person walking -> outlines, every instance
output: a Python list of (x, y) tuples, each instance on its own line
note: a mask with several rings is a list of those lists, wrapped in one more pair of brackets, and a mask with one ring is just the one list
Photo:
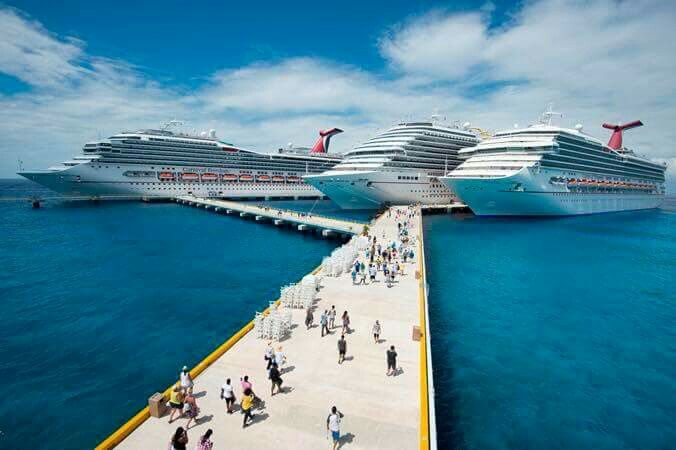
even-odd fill
[(313, 316), (312, 307), (309, 306), (306, 311), (306, 315), (305, 320), (306, 329), (308, 330), (312, 327), (313, 323)]
[(351, 272), (351, 276), (353, 285), (357, 284), (356, 283), (357, 273), (357, 271), (354, 267)]
[(210, 438), (213, 432), (212, 429), (208, 429), (205, 434), (200, 437), (196, 447), (195, 450), (212, 450), (213, 446), (213, 443)]
[(245, 375), (244, 377), (239, 380), (241, 380), (241, 384), (242, 392), (250, 391), (254, 396), (254, 399), (258, 398), (258, 397), (253, 390), (253, 386), (249, 379), (248, 375)]
[(350, 331), (349, 327), (350, 321), (349, 316), (347, 311), (344, 311), (343, 315), (342, 316), (342, 334), (346, 334)]
[(388, 367), (387, 374), (388, 376), (397, 374), (396, 373), (396, 361), (397, 353), (396, 353), (394, 345), (393, 344), (387, 352), (386, 351), (387, 359), (387, 369)]
[(172, 450), (186, 450), (188, 441), (187, 431), (182, 428), (183, 427), (178, 427), (175, 432), (171, 439), (169, 448)]
[(340, 426), (341, 420), (344, 416), (344, 414), (338, 410), (336, 406), (333, 406), (330, 413), (327, 418), (326, 422), (327, 428), (327, 433), (331, 432), (331, 436), (333, 441), (333, 445), (332, 449), (336, 450), (340, 440)]
[(170, 394), (169, 404), (171, 409), (171, 415), (170, 413), (169, 423), (172, 423), (174, 419), (174, 415), (178, 412), (179, 419), (182, 415), (182, 412), (184, 404), (183, 389), (178, 381), (172, 390)]
[(199, 408), (197, 404), (196, 399), (192, 393), (188, 393), (185, 399), (185, 404), (187, 408), (188, 421), (186, 425), (186, 430), (190, 429), (190, 424), (194, 421), (196, 422), (197, 417), (199, 414)]
[(276, 364), (279, 370), (282, 370), (282, 366), (286, 363), (286, 357), (284, 353), (283, 354), (283, 349), (281, 345), (280, 344), (274, 354), (274, 359), (273, 363)]
[(376, 320), (373, 326), (372, 332), (373, 334), (375, 344), (379, 343), (381, 331), (381, 326), (378, 320)]
[(220, 398), (225, 399), (226, 403), (227, 413), (232, 415), (234, 404), (236, 400), (234, 393), (234, 390), (231, 384), (231, 380), (229, 377), (221, 388)]
[(241, 405), (242, 414), (244, 415), (242, 428), (245, 428), (247, 425), (247, 420), (251, 420), (253, 423), (253, 416), (252, 412), (253, 404), (255, 396), (251, 389), (246, 389), (243, 394)]
[(281, 386), (283, 381), (281, 377), (281, 374), (278, 367), (276, 363), (273, 363), (269, 371), (269, 378), (271, 381), (271, 396), (274, 396), (275, 392), (275, 387), (277, 387), (277, 393), (283, 392)]
[(265, 350), (264, 359), (267, 363), (266, 366), (266, 370), (269, 370), (274, 358), (274, 350), (272, 346), (272, 340), (268, 341), (267, 346)]
[(336, 308), (335, 310), (335, 305), (332, 305), (330, 311), (329, 309), (328, 315), (329, 327), (331, 330), (335, 328), (335, 321), (337, 313)]
[(320, 318), (321, 332), (321, 336), (322, 338), (325, 334), (330, 334), (328, 327), (328, 313), (325, 309)]
[(377, 280), (376, 279), (377, 269), (376, 268), (372, 263), (369, 267), (370, 282), (373, 283)]
[(347, 343), (344, 335), (341, 335), (340, 339), (338, 341), (338, 351), (339, 353), (338, 364), (342, 364), (342, 363), (345, 359), (346, 351), (347, 347)]
[(180, 374), (180, 380), (181, 386), (184, 390), (184, 392), (192, 394), (194, 383), (190, 374), (187, 366), (183, 366), (182, 370)]

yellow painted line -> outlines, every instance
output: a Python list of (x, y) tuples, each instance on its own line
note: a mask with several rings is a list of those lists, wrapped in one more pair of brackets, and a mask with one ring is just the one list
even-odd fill
[(430, 432), (429, 421), (429, 403), (428, 380), (427, 354), (426, 317), (426, 307), (425, 284), (426, 275), (425, 270), (423, 234), (422, 223), (422, 210), (419, 208), (419, 227), (420, 227), (418, 252), (420, 277), (419, 282), (419, 300), (420, 330), (421, 334), (420, 343), (420, 437), (419, 446), (420, 450), (430, 450), (429, 436)]
[[(95, 450), (105, 450), (112, 449), (127, 437), (150, 417), (149, 409), (147, 406), (138, 413), (95, 447)], [(189, 371), (193, 380), (230, 349), (254, 327), (253, 319), (194, 367)], [(165, 400), (169, 398), (170, 393), (176, 383), (172, 383), (163, 393)], [(321, 264), (310, 273), (314, 275), (321, 269)], [(264, 316), (269, 313), (269, 307), (263, 311)], [(276, 299), (275, 304), (279, 304), (281, 299)]]

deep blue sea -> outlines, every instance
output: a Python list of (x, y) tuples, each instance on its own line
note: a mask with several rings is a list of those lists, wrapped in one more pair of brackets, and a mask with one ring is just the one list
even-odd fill
[[(424, 218), (440, 449), (630, 448), (669, 449), (676, 440), (676, 304), (673, 287), (676, 270), (676, 212), (654, 211), (547, 220), (482, 219), (469, 216), (431, 216)], [(34, 211), (26, 202), (1, 201), (2, 196), (51, 195), (30, 183), (0, 180), (0, 252), (4, 264), (0, 273), (0, 370), (4, 395), (0, 405), (0, 448), (46, 448), (90, 448), (143, 407), (148, 396), (173, 382), (181, 365), (194, 365), (278, 295), (279, 286), (296, 280), (316, 266), (338, 243), (180, 205), (164, 203), (47, 201), (43, 208)], [(370, 213), (341, 211), (329, 201), (274, 202), (275, 206), (366, 221)]]
[(676, 447), (676, 212), (661, 210), (551, 219), (506, 219), (465, 216), (429, 216), (424, 220), (428, 275), (439, 448), (502, 449), (664, 449)]
[[(48, 200), (41, 209), (33, 210), (28, 202), (1, 201), (6, 198), (34, 193), (45, 196), (54, 195), (24, 181), (0, 181), (0, 306), (0, 375), (2, 390), (0, 405), (0, 448), (80, 449), (91, 448), (144, 406), (149, 395), (172, 384), (184, 364), (192, 367), (278, 296), (280, 285), (297, 280), (319, 264), (339, 242), (317, 238), (177, 204), (129, 202), (64, 202)], [(301, 202), (300, 206), (333, 215), (337, 207), (329, 202)]]

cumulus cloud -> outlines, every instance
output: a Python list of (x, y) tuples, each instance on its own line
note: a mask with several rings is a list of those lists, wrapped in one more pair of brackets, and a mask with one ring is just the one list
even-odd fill
[(543, 0), (526, 3), (508, 19), (495, 28), (491, 8), (459, 13), (437, 11), (391, 26), (376, 43), (388, 64), (386, 72), (374, 72), (336, 62), (299, 56), (272, 63), (261, 61), (238, 69), (218, 71), (191, 92), (159, 83), (123, 61), (88, 54), (84, 42), (53, 34), (25, 15), (9, 8), (0, 9), (0, 71), (30, 84), (28, 91), (0, 96), (0, 176), (9, 176), (16, 168), (15, 160), (20, 157), (27, 167), (43, 167), (71, 156), (87, 141), (123, 130), (154, 126), (173, 117), (189, 120), (189, 126), (202, 129), (215, 128), (225, 140), (249, 148), (269, 152), (291, 141), (297, 144), (311, 144), (318, 127), (338, 126), (348, 131), (333, 142), (334, 148), (344, 150), (401, 119), (424, 119), (436, 112), (492, 130), (531, 123), (549, 100), (565, 113), (564, 124), (584, 123), (586, 130), (600, 137), (608, 134), (598, 126), (601, 122), (641, 119), (649, 126), (630, 131), (625, 141), (651, 156), (676, 164), (674, 119), (676, 115), (675, 60), (669, 45), (676, 40), (676, 9), (668, 2), (592, 0)]

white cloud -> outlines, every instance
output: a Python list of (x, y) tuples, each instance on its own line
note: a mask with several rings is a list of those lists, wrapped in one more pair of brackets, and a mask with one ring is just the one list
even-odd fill
[(29, 21), (13, 9), (1, 9), (0, 14), (0, 67), (1, 71), (18, 78), (27, 83), (37, 86), (55, 86), (86, 71), (83, 67), (77, 65), (77, 61), (83, 55), (82, 43), (72, 38), (61, 40), (52, 35), (38, 23)]
[(380, 40), (379, 46), (382, 54), (391, 61), (394, 67), (406, 73), (425, 74), (437, 79), (455, 79), (467, 74), (470, 69), (481, 61), (481, 53), (488, 40), (484, 19), (480, 13), (453, 15), (444, 15), (434, 13), (397, 28)]
[(158, 125), (161, 121), (175, 117), (188, 120), (190, 127), (215, 128), (224, 139), (251, 149), (271, 151), (289, 142), (311, 144), (318, 128), (337, 125), (347, 131), (331, 143), (342, 151), (396, 121), (406, 118), (425, 118), (437, 112), (490, 129), (529, 124), (549, 100), (566, 114), (565, 125), (582, 121), (588, 131), (602, 138), (607, 132), (599, 127), (601, 122), (641, 118), (648, 126), (628, 132), (626, 141), (644, 153), (676, 163), (674, 120), (676, 116), (675, 63), (670, 46), (676, 39), (676, 9), (669, 4), (638, 0), (633, 2), (558, 0), (527, 2), (509, 21), (498, 28), (489, 28), (491, 8), (457, 14), (437, 12), (393, 26), (377, 43), (391, 70), (383, 74), (316, 58), (296, 57), (273, 63), (259, 62), (237, 69), (216, 72), (192, 93), (162, 85), (124, 62), (88, 54), (82, 42), (54, 35), (35, 22), (10, 9), (0, 9), (0, 70), (33, 86), (29, 91), (0, 96), (0, 176), (10, 176), (16, 169), (16, 158), (23, 159), (26, 167), (44, 167), (76, 154), (84, 142), (120, 131)]

